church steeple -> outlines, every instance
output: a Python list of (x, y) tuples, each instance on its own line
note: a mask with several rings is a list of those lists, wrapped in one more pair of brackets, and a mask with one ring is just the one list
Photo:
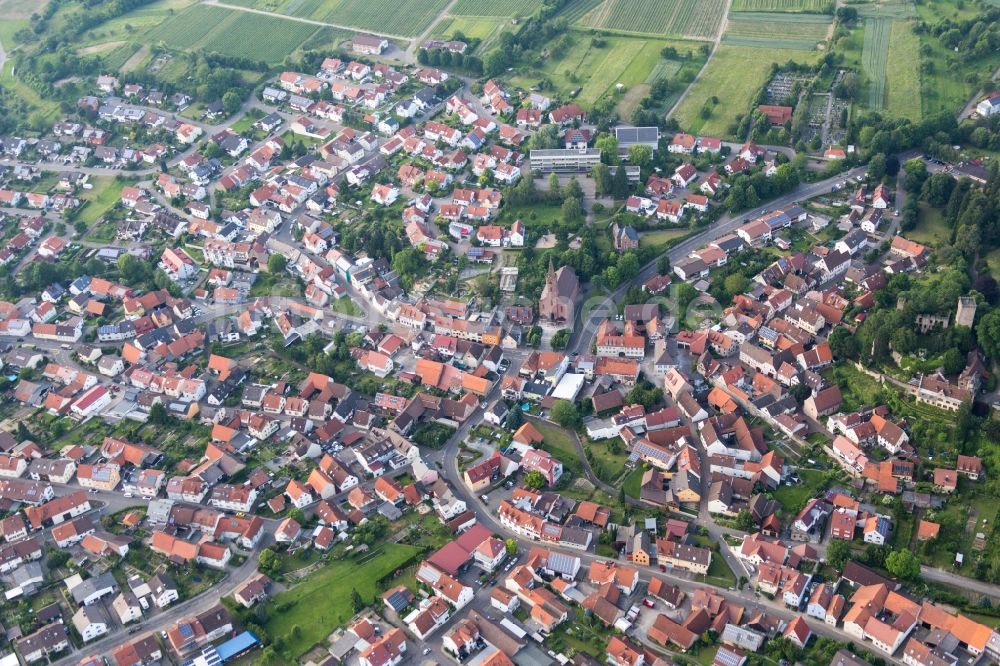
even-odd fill
[(555, 271), (553, 261), (551, 255), (549, 261), (549, 265), (546, 280), (547, 284), (555, 284)]

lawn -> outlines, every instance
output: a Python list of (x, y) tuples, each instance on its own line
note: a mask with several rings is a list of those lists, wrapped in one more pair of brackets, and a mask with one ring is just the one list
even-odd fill
[[(790, 54), (784, 50), (756, 48), (722, 44), (716, 51), (699, 80), (692, 85), (677, 111), (675, 116), (682, 128), (692, 133), (719, 137), (732, 135), (737, 115), (748, 113), (751, 102), (766, 81), (772, 64), (787, 62)], [(718, 97), (718, 104), (714, 105), (708, 118), (702, 117), (702, 110), (713, 97)], [(812, 62), (816, 56), (805, 51), (794, 54), (793, 59)]]
[(642, 478), (646, 470), (642, 467), (637, 467), (625, 478), (622, 485), (627, 496), (637, 499), (639, 499), (641, 492)]
[(930, 206), (922, 201), (919, 206), (919, 213), (917, 226), (913, 230), (906, 232), (907, 237), (918, 242), (935, 247), (939, 247), (950, 242), (951, 231), (948, 227), (941, 210)]
[(126, 179), (108, 177), (93, 177), (90, 181), (94, 187), (90, 190), (85, 190), (79, 195), (82, 201), (87, 202), (81, 210), (77, 219), (90, 225), (96, 222), (118, 203), (122, 188), (127, 185)]
[(373, 558), (361, 564), (353, 559), (336, 560), (310, 576), (297, 586), (276, 596), (270, 603), (272, 609), (281, 607), (282, 611), (271, 613), (265, 627), (270, 636), (283, 638), (284, 648), (280, 651), (290, 658), (297, 657), (325, 638), (334, 629), (341, 626), (355, 614), (351, 604), (352, 589), (356, 591), (368, 602), (385, 589), (379, 582), (407, 564), (421, 552), (419, 548), (397, 544), (387, 544), (381, 548), (381, 552)]
[(549, 81), (559, 95), (569, 95), (574, 89), (581, 89), (576, 98), (583, 106), (589, 106), (607, 94), (615, 94), (615, 86), (620, 83), (627, 89), (646, 83), (651, 74), (661, 63), (660, 52), (664, 46), (673, 46), (681, 53), (697, 51), (696, 44), (688, 42), (672, 42), (615, 35), (604, 38), (604, 47), (595, 46), (590, 36), (580, 32), (571, 32), (573, 43), (561, 56), (550, 58), (540, 67), (523, 67), (511, 75), (510, 81), (513, 85), (527, 89), (533, 87), (543, 80)]
[(652, 35), (671, 35), (699, 39), (708, 39), (714, 37), (725, 13), (725, 2), (721, 0), (605, 0), (588, 9), (582, 14), (574, 17), (574, 25), (582, 27)]
[(802, 480), (800, 484), (789, 486), (781, 485), (769, 494), (780, 503), (787, 514), (795, 514), (802, 508), (809, 499), (816, 496), (821, 490), (825, 489), (826, 482), (824, 472), (813, 469), (799, 468), (797, 472)]
[(553, 423), (532, 418), (531, 423), (540, 431), (544, 438), (543, 448), (559, 460), (566, 470), (578, 476), (582, 473), (583, 466), (570, 435), (566, 430)]
[(662, 229), (645, 232), (640, 233), (640, 244), (645, 245), (662, 245), (676, 241), (689, 235), (692, 231), (687, 228), (676, 228), (674, 229)]
[(886, 110), (889, 115), (919, 120), (921, 115), (921, 105), (914, 102), (920, 98), (921, 87), (920, 82), (920, 41), (912, 29), (914, 23), (906, 21), (893, 21), (890, 30), (888, 49), (888, 60), (886, 70)]

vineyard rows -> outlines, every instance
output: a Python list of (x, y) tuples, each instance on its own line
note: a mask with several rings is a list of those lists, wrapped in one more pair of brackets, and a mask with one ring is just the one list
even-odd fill
[(571, 6), (563, 15), (578, 26), (642, 34), (659, 35), (667, 34), (702, 38), (714, 37), (722, 20), (725, 8), (725, 0), (605, 0), (598, 2), (591, 0), (583, 0)]
[(814, 13), (833, 13), (834, 3), (830, 0), (734, 0), (731, 8), (731, 12), (791, 12)]

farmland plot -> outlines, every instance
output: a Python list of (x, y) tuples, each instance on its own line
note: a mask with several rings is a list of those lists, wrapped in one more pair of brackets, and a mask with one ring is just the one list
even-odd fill
[[(578, 26), (651, 35), (669, 34), (708, 39), (714, 36), (722, 19), (725, 8), (725, 0), (604, 0), (582, 15), (576, 16), (577, 9), (571, 8), (567, 14)], [(583, 4), (591, 5), (585, 0)]]
[(800, 50), (814, 50), (819, 42), (825, 41), (831, 22), (831, 17), (820, 14), (805, 14), (746, 12), (734, 12), (730, 14), (724, 39), (725, 42), (745, 46)]
[(422, 33), (436, 18), (448, 4), (448, 0), (338, 0), (333, 3), (333, 7), (321, 20), (377, 33), (407, 36), (416, 36)]
[(279, 19), (273, 17), (246, 13), (241, 14), (223, 33), (215, 33), (201, 46), (207, 51), (212, 51), (231, 56), (255, 59), (271, 63), (278, 63), (294, 51), (314, 33), (320, 28), (314, 25)]
[(887, 88), (885, 105), (887, 113), (895, 117), (904, 117), (917, 120), (921, 117), (919, 53), (919, 38), (913, 33), (910, 22), (900, 21), (892, 21), (888, 44), (888, 59), (886, 69)]
[(152, 30), (149, 34), (150, 39), (157, 41), (162, 41), (170, 47), (180, 50), (186, 50), (191, 48), (221, 23), (232, 16), (232, 11), (224, 8), (205, 5), (195, 5), (171, 18)]
[(868, 106), (873, 110), (879, 111), (883, 109), (885, 104), (886, 82), (886, 70), (888, 59), (889, 38), (892, 22), (885, 18), (868, 18), (866, 24), (862, 56), (862, 63), (865, 73), (869, 80), (869, 101)]

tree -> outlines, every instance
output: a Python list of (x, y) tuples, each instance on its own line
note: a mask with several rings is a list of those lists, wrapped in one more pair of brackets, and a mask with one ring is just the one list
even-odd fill
[(611, 193), (612, 185), (612, 177), (608, 166), (602, 163), (594, 165), (591, 176), (595, 184), (595, 191), (598, 196), (604, 196)]
[(352, 605), (354, 612), (359, 612), (365, 608), (367, 604), (366, 604), (356, 588), (352, 588), (351, 599)]
[(266, 548), (259, 553), (259, 568), (262, 572), (272, 574), (277, 571), (280, 565), (280, 561), (275, 551), (269, 548)]
[(737, 529), (746, 532), (754, 531), (756, 526), (751, 512), (747, 509), (742, 509), (737, 515), (735, 520)]
[(638, 166), (644, 170), (648, 168), (652, 161), (652, 151), (648, 146), (641, 144), (635, 144), (629, 148), (629, 162), (634, 165)]
[(806, 384), (796, 383), (790, 388), (789, 392), (801, 406), (804, 402), (804, 401), (810, 397), (812, 393), (811, 389)]
[(663, 253), (657, 261), (657, 273), (662, 276), (669, 275), (671, 268), (671, 264), (669, 256)]
[(565, 349), (570, 337), (571, 331), (568, 329), (561, 329), (553, 335), (550, 341), (550, 344), (553, 350), (558, 351)]
[(267, 265), (269, 273), (276, 275), (284, 272), (287, 265), (287, 258), (281, 254), (275, 253), (268, 258)]
[(530, 488), (537, 490), (543, 488), (547, 482), (546, 478), (539, 470), (531, 470), (524, 477), (524, 483)]
[(550, 414), (552, 420), (565, 428), (574, 428), (578, 426), (580, 422), (580, 415), (575, 404), (567, 400), (556, 400), (551, 409)]
[(905, 172), (904, 181), (904, 187), (906, 191), (912, 194), (919, 194), (922, 188), (924, 183), (928, 177), (928, 173), (926, 163), (923, 159), (916, 158), (907, 161), (903, 166)]
[(518, 550), (518, 545), (515, 539), (509, 537), (505, 542), (505, 549), (508, 555), (512, 556), (517, 554)]
[[(828, 341), (831, 351), (835, 358), (844, 359), (857, 359), (859, 350), (857, 340), (845, 327), (838, 327), (833, 329), (828, 337)], [(1000, 321), (998, 321), (998, 332), (1000, 332)]]
[(155, 402), (149, 410), (148, 422), (154, 425), (168, 425), (170, 418), (165, 407), (161, 402)]
[(613, 165), (618, 163), (618, 142), (615, 136), (610, 134), (601, 134), (595, 141), (594, 147), (601, 153), (601, 160), (603, 163)]
[(961, 372), (965, 365), (965, 359), (962, 353), (957, 349), (953, 347), (944, 352), (942, 356), (942, 367), (946, 375), (953, 375)]
[(239, 111), (242, 105), (242, 97), (237, 89), (231, 89), (223, 95), (221, 100), (224, 112), (228, 115), (231, 115)]
[(561, 189), (558, 175), (554, 172), (550, 174), (548, 180), (549, 192), (553, 197), (557, 197), (560, 195)]
[(22, 420), (17, 423), (17, 439), (22, 442), (26, 440), (33, 440), (34, 438), (32, 434)]
[(524, 416), (520, 407), (515, 405), (515, 407), (508, 412), (505, 422), (507, 427), (512, 430), (517, 430), (524, 422)]
[(624, 168), (618, 167), (612, 177), (612, 183), (611, 194), (617, 199), (625, 198), (629, 195), (630, 187)]
[(840, 539), (832, 539), (827, 548), (826, 559), (828, 564), (838, 571), (842, 570), (847, 561), (851, 556), (852, 552), (848, 541)]
[(739, 273), (735, 273), (726, 277), (723, 283), (723, 286), (726, 292), (731, 295), (735, 295), (742, 294), (746, 289), (750, 281), (743, 275)]
[(893, 550), (885, 559), (885, 568), (892, 575), (905, 580), (914, 580), (918, 578), (920, 574), (920, 564), (919, 560), (915, 554), (909, 550)]

